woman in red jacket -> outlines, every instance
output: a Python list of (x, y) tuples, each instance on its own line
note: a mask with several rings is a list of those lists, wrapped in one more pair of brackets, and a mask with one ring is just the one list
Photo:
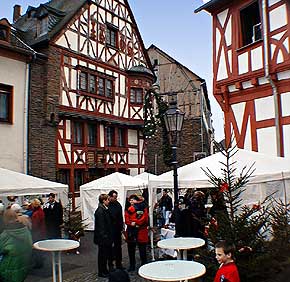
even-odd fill
[[(35, 199), (31, 201), (32, 210), (33, 210), (31, 219), (32, 223), (32, 238), (33, 242), (46, 239), (46, 238), (45, 215), (42, 209), (40, 200), (39, 199)], [(33, 265), (34, 268), (41, 268), (43, 265), (43, 260), (44, 260), (42, 252), (38, 250), (33, 249), (32, 255)]]
[(141, 265), (146, 264), (147, 262), (146, 249), (148, 241), (148, 209), (147, 205), (144, 201), (144, 199), (140, 199), (137, 195), (131, 195), (129, 198), (130, 205), (125, 209), (125, 223), (127, 227), (126, 230), (126, 234), (128, 250), (130, 265), (128, 271), (134, 271), (136, 263), (135, 257), (136, 245), (138, 245), (141, 263)]

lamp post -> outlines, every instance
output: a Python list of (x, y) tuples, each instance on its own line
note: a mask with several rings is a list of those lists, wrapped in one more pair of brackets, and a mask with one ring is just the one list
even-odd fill
[(178, 143), (179, 135), (182, 129), (184, 118), (184, 113), (180, 111), (177, 107), (177, 103), (176, 99), (172, 99), (169, 104), (169, 109), (165, 112), (164, 117), (167, 132), (169, 133), (171, 147), (172, 149), (172, 160), (171, 164), (173, 165), (173, 169), (174, 173), (173, 172), (174, 182), (174, 193), (175, 205), (179, 204), (178, 203), (178, 184), (177, 163), (178, 165), (177, 158), (177, 147)]

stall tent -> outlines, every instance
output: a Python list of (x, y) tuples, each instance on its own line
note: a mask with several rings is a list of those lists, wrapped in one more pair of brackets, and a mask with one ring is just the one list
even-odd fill
[(68, 186), (60, 183), (50, 181), (13, 171), (1, 168), (0, 169), (0, 198), (4, 196), (21, 196), (38, 195), (42, 195), (46, 194), (53, 193), (57, 194), (61, 200), (63, 205), (67, 205), (67, 200)]
[[(275, 197), (287, 202), (289, 201), (290, 183), (290, 159), (279, 157), (274, 157), (259, 153), (242, 149), (238, 149), (234, 156), (230, 159), (231, 163), (235, 162), (234, 166), (236, 169), (235, 175), (239, 176), (244, 167), (250, 168), (253, 163), (255, 170), (242, 196), (244, 204), (261, 201), (268, 195), (276, 191)], [(209, 183), (208, 178), (202, 169), (208, 168), (216, 177), (222, 177), (222, 173), (221, 169), (225, 167), (221, 163), (226, 161), (226, 158), (222, 152), (220, 152), (210, 156), (189, 164), (182, 167), (178, 168), (178, 185), (179, 189), (194, 188), (209, 188), (213, 185)], [(173, 189), (173, 170), (160, 175), (157, 179), (149, 181), (149, 185), (152, 189), (161, 188), (169, 188)]]
[(85, 228), (88, 230), (94, 230), (94, 213), (98, 205), (98, 198), (100, 194), (104, 193), (108, 193), (112, 190), (116, 190), (118, 193), (118, 200), (124, 209), (127, 195), (132, 194), (137, 192), (142, 194), (142, 189), (147, 188), (146, 182), (141, 179), (136, 178), (128, 175), (117, 172), (111, 174), (98, 179), (80, 186), (81, 207), (82, 211), (82, 216), (88, 226)]

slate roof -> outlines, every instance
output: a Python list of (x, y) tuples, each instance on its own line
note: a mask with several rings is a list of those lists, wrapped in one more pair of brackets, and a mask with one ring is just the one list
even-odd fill
[(0, 20), (2, 24), (5, 22), (5, 24), (8, 28), (9, 27), (9, 38), (8, 42), (6, 41), (1, 41), (0, 39), (0, 48), (1, 48), (15, 52), (20, 53), (25, 55), (30, 56), (35, 53), (35, 51), (21, 40), (17, 35), (16, 32), (11, 26), (7, 19), (2, 19)]
[[(57, 33), (61, 31), (64, 26), (68, 23), (79, 10), (82, 7), (86, 4), (90, 4), (92, 0), (52, 0), (42, 4), (38, 7), (29, 6), (25, 14), (16, 21), (13, 25), (17, 30), (19, 35), (28, 45), (33, 46), (51, 40)], [(128, 11), (132, 20), (132, 24), (136, 31), (139, 41), (144, 51), (145, 58), (150, 69), (153, 69), (141, 36), (138, 29), (134, 16), (132, 12), (129, 4), (127, 0), (124, 0), (124, 2), (128, 8)], [(41, 35), (43, 36), (36, 37), (37, 29), (37, 20), (48, 15), (48, 33)]]
[[(64, 25), (68, 22), (83, 5), (89, 1), (86, 0), (52, 0), (44, 4), (41, 4), (38, 8), (29, 6), (25, 14), (16, 21), (13, 25), (18, 31), (21, 37), (31, 46), (32, 46), (41, 42), (48, 41), (62, 29)], [(38, 37), (36, 36), (37, 28), (37, 21), (42, 18), (48, 16), (48, 32)]]

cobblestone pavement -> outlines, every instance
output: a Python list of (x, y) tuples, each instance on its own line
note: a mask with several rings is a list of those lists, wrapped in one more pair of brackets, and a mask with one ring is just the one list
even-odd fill
[[(70, 253), (63, 252), (62, 255), (63, 282), (89, 282), (98, 281), (102, 282), (107, 281), (107, 279), (98, 277), (97, 272), (97, 246), (93, 242), (93, 232), (86, 232), (85, 236), (81, 238), (81, 245), (79, 250), (80, 254), (78, 256), (74, 251)], [(32, 269), (28, 276), (25, 280), (25, 282), (52, 282), (52, 275), (51, 254), (43, 252), (44, 260), (43, 258), (44, 264), (42, 268), (36, 269)], [(129, 273), (131, 282), (145, 282), (145, 279), (143, 279), (138, 275), (137, 271)], [(122, 247), (123, 253), (123, 266), (127, 268), (129, 265), (128, 260), (127, 247), (124, 243)], [(139, 254), (136, 250), (136, 255), (137, 267), (139, 262)]]

